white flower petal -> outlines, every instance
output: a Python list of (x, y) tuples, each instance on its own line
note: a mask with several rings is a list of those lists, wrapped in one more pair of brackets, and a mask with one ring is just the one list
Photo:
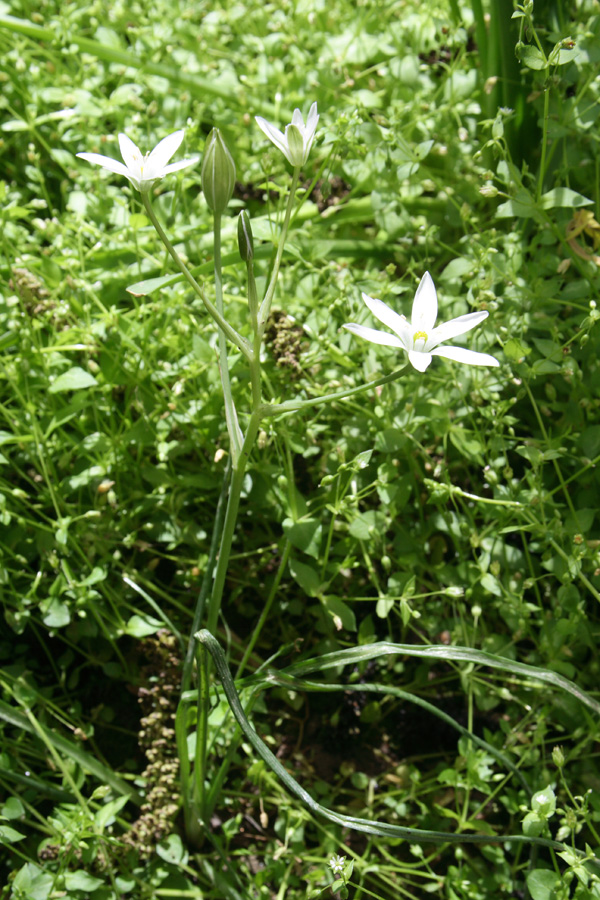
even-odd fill
[(301, 112), (299, 108), (296, 108), (294, 111), (291, 122), (293, 124), (300, 128), (303, 133), (305, 126), (304, 123), (304, 119)]
[(164, 167), (161, 173), (161, 177), (184, 168), (195, 164), (199, 161), (200, 157), (197, 156), (192, 158), (188, 159), (175, 163), (170, 164)]
[(458, 317), (440, 325), (428, 333), (428, 339), (427, 343), (428, 349), (440, 343), (463, 334), (475, 327), (488, 316), (488, 311), (478, 311)]
[(444, 346), (435, 348), (431, 351), (431, 355), (440, 356), (463, 364), (479, 366), (490, 366), (497, 367), (500, 365), (499, 361), (489, 354), (473, 351), (463, 347), (457, 346)]
[(434, 328), (438, 309), (436, 289), (430, 275), (427, 271), (422, 279), (416, 291), (413, 303), (411, 321), (413, 332), (424, 331), (428, 336)]
[(432, 360), (432, 354), (425, 352), (413, 351), (409, 351), (408, 356), (410, 362), (414, 368), (421, 372), (425, 372)]
[(317, 102), (313, 102), (310, 109), (308, 114), (306, 126), (307, 135), (311, 141), (315, 131), (318, 123), (319, 117), (317, 109)]
[(384, 324), (395, 332), (401, 340), (402, 344), (407, 351), (411, 349), (413, 345), (411, 328), (404, 316), (400, 316), (382, 301), (362, 293), (363, 300), (373, 314)]
[(287, 142), (283, 133), (270, 124), (267, 120), (260, 116), (256, 116), (255, 119), (257, 123), (263, 132), (284, 154), (289, 161)]
[(162, 139), (151, 152), (145, 165), (149, 167), (149, 171), (156, 173), (162, 170), (180, 146), (184, 137), (184, 130), (182, 129), (171, 134)]
[(97, 153), (91, 153), (84, 152), (76, 154), (77, 156), (93, 164), (99, 165), (117, 174), (124, 175), (129, 178), (131, 174), (125, 165), (121, 162)]
[(125, 133), (119, 133), (118, 138), (122, 157), (131, 175), (140, 174), (140, 167), (143, 159), (143, 155), (139, 149), (131, 139)]
[(342, 327), (351, 332), (373, 343), (405, 349), (404, 345), (400, 339), (394, 335), (354, 323), (343, 324)]

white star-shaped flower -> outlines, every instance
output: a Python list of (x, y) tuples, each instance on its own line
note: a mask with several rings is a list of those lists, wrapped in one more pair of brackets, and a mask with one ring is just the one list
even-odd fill
[(293, 114), (291, 123), (286, 126), (285, 134), (275, 127), (260, 115), (255, 117), (257, 123), (266, 136), (281, 150), (292, 166), (297, 167), (305, 164), (311, 148), (319, 118), (317, 111), (317, 104), (315, 101), (311, 107), (305, 124), (301, 111), (297, 107)]
[(342, 874), (344, 868), (346, 857), (339, 855), (333, 855), (329, 861), (329, 865), (331, 868), (333, 874), (336, 875)]
[(438, 307), (436, 290), (430, 274), (426, 272), (417, 289), (413, 302), (411, 322), (378, 299), (372, 298), (363, 293), (362, 298), (372, 313), (396, 334), (391, 334), (354, 323), (344, 324), (344, 328), (373, 343), (396, 347), (405, 351), (413, 367), (422, 373), (429, 367), (433, 356), (441, 356), (454, 361), (470, 365), (500, 366), (499, 362), (491, 355), (470, 350), (460, 346), (440, 347), (441, 343), (468, 332), (482, 322), (488, 315), (488, 311), (478, 311), (461, 316), (435, 327)]
[(91, 163), (99, 165), (113, 172), (126, 177), (139, 192), (148, 192), (156, 182), (169, 174), (194, 164), (198, 162), (199, 156), (168, 165), (167, 164), (182, 143), (184, 135), (184, 130), (179, 130), (169, 135), (160, 141), (152, 151), (143, 155), (137, 146), (123, 132), (118, 135), (119, 144), (124, 163), (114, 159), (100, 154), (83, 152), (76, 155)]

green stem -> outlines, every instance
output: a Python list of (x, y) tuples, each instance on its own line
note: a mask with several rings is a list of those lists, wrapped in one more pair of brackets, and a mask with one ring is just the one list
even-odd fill
[(231, 458), (230, 456), (224, 475), (221, 491), (216, 509), (210, 548), (201, 586), (195, 610), (183, 667), (181, 687), (181, 696), (190, 689), (196, 642), (195, 634), (198, 630), (202, 621), (206, 602), (211, 588), (218, 550), (224, 522), (231, 471)]
[(246, 465), (257, 435), (260, 422), (260, 417), (256, 409), (251, 415), (244, 441), (237, 464), (233, 468), (231, 484), (213, 586), (208, 606), (207, 623), (209, 630), (216, 631), (232, 544), (239, 506), (239, 502), (244, 480)]
[[(225, 408), (225, 415), (230, 441), (234, 467), (237, 463), (241, 449), (242, 437), (232, 394), (228, 360), (226, 336), (222, 328), (219, 328), (218, 339), (220, 372)], [(222, 218), (220, 212), (214, 211), (214, 268), (216, 308), (221, 318), (225, 321), (222, 283), (221, 238), (221, 224)]]
[(188, 749), (188, 723), (189, 701), (183, 698), (190, 688), (197, 643), (195, 635), (203, 618), (205, 605), (212, 583), (214, 571), (225, 514), (231, 469), (231, 458), (230, 456), (224, 475), (222, 487), (216, 509), (210, 548), (201, 586), (195, 610), (183, 666), (180, 696), (175, 719), (175, 731), (179, 762), (179, 773), (184, 812), (185, 830), (191, 841), (195, 844), (199, 843), (200, 837), (198, 822), (200, 810), (197, 809), (194, 796), (195, 787), (190, 782), (191, 770)]
[(366, 383), (357, 387), (340, 391), (315, 398), (304, 400), (296, 400), (285, 402), (281, 404), (265, 404), (260, 407), (259, 411), (261, 418), (274, 416), (342, 399), (376, 388), (394, 381), (398, 379), (405, 372), (406, 366), (376, 381)]
[(295, 167), (293, 175), (292, 184), (289, 195), (282, 229), (279, 241), (270, 281), (259, 311), (259, 335), (261, 341), (264, 334), (274, 294), (285, 243), (289, 226), (291, 214), (295, 200), (295, 196), (299, 178), (300, 171), (300, 167)]
[(262, 338), (259, 331), (258, 316), (259, 313), (257, 291), (254, 273), (254, 268), (253, 259), (249, 258), (246, 264), (248, 287), (248, 301), (251, 323), (253, 334), (253, 359), (250, 364), (252, 399), (252, 410), (258, 410), (261, 404), (261, 379), (260, 356)]
[(180, 271), (203, 303), (208, 312), (220, 328), (224, 331), (227, 336), (238, 348), (249, 361), (252, 359), (252, 351), (247, 341), (233, 328), (227, 322), (208, 298), (200, 284), (196, 281), (172, 245), (156, 216), (149, 201), (148, 192), (142, 192), (141, 197), (146, 211), (153, 225), (167, 250)]

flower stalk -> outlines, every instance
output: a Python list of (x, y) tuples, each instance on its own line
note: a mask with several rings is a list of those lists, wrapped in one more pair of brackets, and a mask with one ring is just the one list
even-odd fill
[(146, 212), (163, 243), (179, 270), (202, 301), (207, 311), (231, 341), (250, 362), (252, 356), (252, 350), (248, 343), (224, 318), (208, 298), (204, 290), (195, 279), (169, 240), (154, 212), (146, 193), (141, 193), (142, 199)]

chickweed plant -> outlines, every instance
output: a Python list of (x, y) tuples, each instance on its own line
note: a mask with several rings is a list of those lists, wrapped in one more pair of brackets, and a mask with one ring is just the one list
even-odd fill
[(459, 2), (247, 4), (58, 5), (49, 0), (40, 12), (18, 3), (2, 5), (1, 239), (0, 584), (3, 619), (0, 713), (0, 900), (117, 900), (318, 897), (600, 899), (598, 629), (600, 596), (598, 291), (600, 258), (598, 117), (600, 18), (592, 0), (572, 4)]

